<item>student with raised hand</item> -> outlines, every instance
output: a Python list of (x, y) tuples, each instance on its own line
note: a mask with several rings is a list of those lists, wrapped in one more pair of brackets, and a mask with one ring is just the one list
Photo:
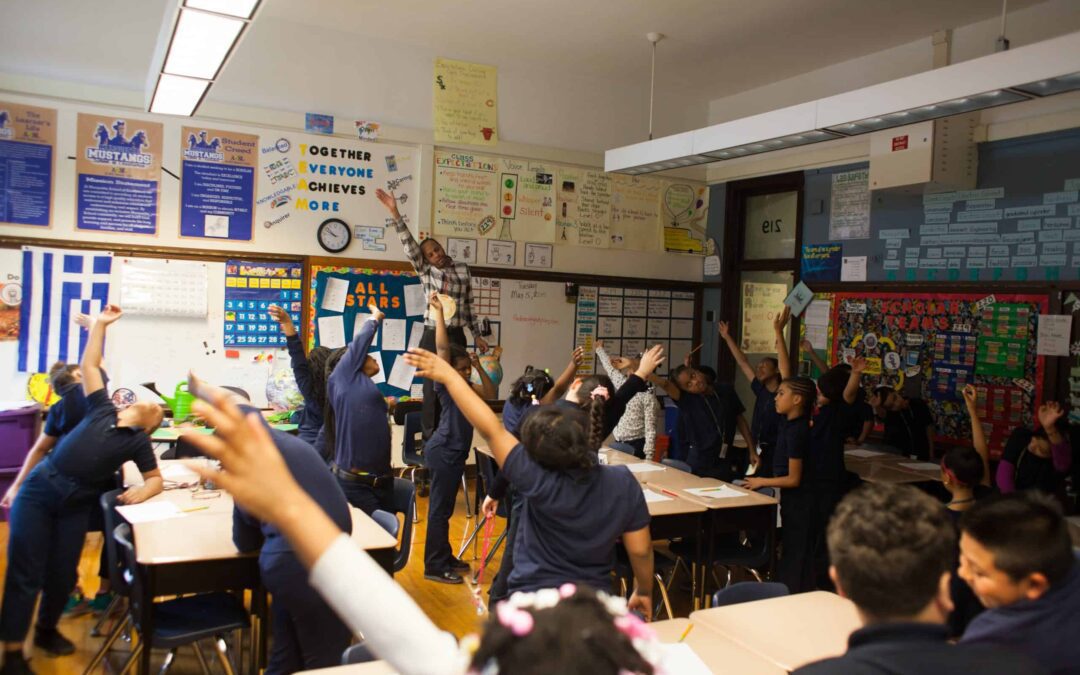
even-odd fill
[[(765, 357), (760, 360), (755, 368), (751, 366), (746, 356), (730, 332), (729, 324), (722, 320), (719, 324), (719, 333), (731, 352), (740, 369), (750, 382), (755, 399), (751, 428), (752, 438), (756, 441), (758, 448), (750, 448), (750, 462), (758, 467), (755, 475), (768, 477), (772, 475), (772, 458), (781, 417), (776, 408), (775, 401), (779, 386), (783, 378), (780, 374), (778, 359), (771, 357)], [(760, 455), (755, 451), (760, 448)]]
[(159, 426), (163, 416), (161, 407), (149, 402), (138, 402), (118, 412), (106, 392), (101, 369), (102, 351), (107, 327), (123, 315), (119, 307), (108, 304), (92, 325), (80, 366), (88, 410), (81, 422), (58, 442), (54, 450), (31, 471), (14, 499), (9, 522), (8, 561), (0, 623), (0, 638), (4, 643), (5, 656), (4, 673), (31, 673), (21, 651), (38, 593), (43, 593), (33, 643), (53, 655), (73, 654), (75, 646), (57, 630), (57, 623), (77, 579), (78, 563), (92, 510), (97, 507), (98, 494), (108, 489), (124, 462), (134, 460), (143, 475), (145, 485), (129, 489), (118, 497), (121, 503), (133, 505), (161, 492), (162, 481), (148, 435)]
[(956, 547), (956, 535), (950, 519), (933, 498), (911, 486), (884, 484), (866, 485), (845, 496), (828, 527), (828, 544), (831, 562), (829, 573), (839, 593), (854, 603), (864, 626), (850, 635), (846, 654), (807, 665), (794, 671), (800, 675), (951, 675), (955, 673), (978, 673), (988, 675), (1042, 672), (1037, 665), (1022, 656), (988, 646), (956, 646), (949, 643), (945, 620), (951, 610), (949, 580)]
[(369, 299), (368, 308), (371, 313), (346, 349), (334, 349), (327, 361), (327, 403), (324, 413), (324, 433), (328, 452), (332, 453), (331, 469), (350, 503), (370, 515), (376, 510), (393, 511), (393, 476), (390, 463), (390, 433), (385, 399), (371, 378), (380, 371), (381, 365), (368, 353), (376, 332), (385, 315), (373, 299)]
[(960, 645), (995, 645), (1025, 654), (1052, 673), (1077, 673), (1080, 667), (1080, 561), (1072, 545), (1067, 524), (1059, 504), (1053, 497), (1036, 491), (1027, 491), (980, 500), (960, 520), (960, 575), (987, 609), (969, 623), (960, 641)]
[(869, 402), (878, 416), (884, 418), (884, 429), (885, 443), (899, 449), (901, 453), (923, 461), (936, 457), (933, 437), (935, 429), (933, 416), (926, 402), (919, 398), (908, 398), (891, 387), (882, 385), (875, 388)]
[[(559, 406), (545, 406), (528, 416), (521, 430), (521, 442), (504, 428), (489, 407), (446, 361), (425, 350), (413, 349), (404, 357), (421, 375), (444, 385), (461, 411), (486, 440), (498, 464), (525, 501), (514, 554), (515, 567), (509, 578), (509, 592), (556, 588), (568, 582), (600, 589), (609, 588), (616, 543), (620, 536), (631, 561), (636, 584), (630, 606), (648, 617), (651, 613), (653, 560), (648, 511), (640, 485), (626, 467), (598, 465), (597, 452), (606, 434), (603, 396), (592, 395), (588, 413)], [(641, 359), (655, 367), (662, 358), (655, 357), (656, 347)]]
[(1050, 401), (1040, 406), (1038, 413), (1040, 428), (1034, 432), (1022, 426), (1014, 429), (1007, 441), (995, 475), (998, 489), (1005, 494), (1017, 491), (1036, 490), (1049, 494), (1058, 495), (1063, 489), (1066, 477), (1072, 465), (1073, 449), (1068, 437), (1063, 430), (1065, 412), (1059, 403)]
[[(444, 384), (436, 382), (432, 392), (440, 399), (441, 411), (437, 427), (424, 445), (424, 454), (427, 467), (431, 473), (431, 488), (424, 554), (424, 579), (451, 584), (462, 584), (464, 579), (458, 573), (469, 569), (469, 565), (454, 556), (449, 541), (449, 523), (452, 516), (459, 486), (472, 443), (473, 427), (459, 409)], [(485, 400), (493, 400), (496, 396), (496, 388), (475, 356), (471, 357), (464, 347), (450, 342), (447, 334), (441, 301), (435, 292), (429, 296), (429, 312), (434, 316), (436, 329), (436, 346), (438, 358), (449, 364), (468, 386)], [(474, 385), (468, 380), (474, 367), (478, 372), (482, 384)]]
[(942, 481), (951, 498), (946, 507), (958, 522), (961, 513), (970, 508), (978, 498), (989, 496), (990, 488), (989, 450), (984, 428), (978, 414), (977, 405), (977, 393), (974, 385), (968, 384), (963, 388), (962, 393), (969, 416), (972, 433), (972, 447), (958, 446), (949, 449), (941, 459)]
[[(614, 439), (633, 448), (635, 456), (641, 459), (651, 460), (655, 450), (655, 441), (657, 429), (657, 418), (661, 411), (657, 398), (650, 390), (636, 394), (631, 398), (613, 431)], [(621, 356), (610, 357), (605, 350), (602, 341), (597, 341), (595, 349), (597, 360), (616, 388), (621, 388), (636, 367), (635, 361)]]
[(320, 455), (327, 459), (328, 455), (325, 448), (325, 437), (320, 434), (324, 423), (323, 412), (326, 402), (326, 388), (325, 365), (331, 352), (328, 348), (320, 346), (313, 349), (306, 355), (298, 332), (288, 312), (276, 305), (272, 305), (267, 309), (270, 314), (279, 324), (282, 332), (285, 336), (287, 349), (290, 356), (291, 366), (297, 386), (304, 400), (304, 405), (298, 412), (298, 436), (313, 446)]
[[(271, 644), (266, 674), (283, 675), (304, 670), (331, 667), (340, 663), (341, 655), (351, 642), (352, 633), (308, 582), (306, 569), (279, 528), (246, 511), (238, 503), (233, 506), (233, 541), (239, 551), (245, 553), (258, 551), (261, 581), (271, 595)], [(309, 444), (296, 436), (270, 428), (255, 406), (239, 395), (201, 380), (192, 371), (188, 378), (189, 391), (202, 401), (230, 401), (241, 415), (253, 415), (268, 434), (268, 439), (284, 463), (291, 478), (315, 504), (321, 514), (330, 519), (336, 528), (347, 535), (352, 531), (352, 521), (348, 502), (334, 477), (327, 471), (325, 463)]]

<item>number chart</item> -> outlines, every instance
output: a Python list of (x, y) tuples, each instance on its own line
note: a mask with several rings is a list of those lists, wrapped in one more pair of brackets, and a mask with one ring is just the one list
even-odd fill
[(302, 264), (229, 260), (225, 267), (224, 320), (224, 346), (229, 347), (273, 349), (285, 345), (285, 337), (276, 321), (267, 313), (270, 305), (279, 305), (289, 313), (295, 325), (301, 326), (301, 312)]

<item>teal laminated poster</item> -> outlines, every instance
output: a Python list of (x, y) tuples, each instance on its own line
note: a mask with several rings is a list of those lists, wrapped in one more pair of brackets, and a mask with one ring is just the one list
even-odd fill
[(225, 286), (224, 345), (228, 347), (272, 349), (285, 346), (285, 337), (276, 321), (268, 313), (269, 306), (278, 305), (288, 311), (295, 325), (301, 325), (302, 263), (261, 262), (230, 260), (226, 262)]

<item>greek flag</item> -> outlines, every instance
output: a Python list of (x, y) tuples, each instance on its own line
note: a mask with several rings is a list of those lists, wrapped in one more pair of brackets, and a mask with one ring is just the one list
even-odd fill
[(19, 372), (46, 372), (54, 361), (77, 362), (81, 357), (88, 336), (73, 320), (77, 313), (98, 314), (108, 302), (112, 253), (32, 247), (26, 246), (23, 250), (22, 282), (24, 293), (21, 304), (18, 363)]

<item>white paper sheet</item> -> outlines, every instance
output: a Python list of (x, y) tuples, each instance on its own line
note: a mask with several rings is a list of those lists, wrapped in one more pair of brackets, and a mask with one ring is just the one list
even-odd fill
[(413, 321), (409, 336), (408, 349), (419, 347), (424, 331), (424, 324), (420, 321)]
[(343, 312), (348, 292), (348, 280), (336, 277), (328, 277), (321, 305), (322, 309), (337, 312)]
[(1072, 315), (1038, 315), (1037, 354), (1048, 356), (1070, 356), (1070, 339), (1072, 323)]
[(346, 343), (345, 338), (343, 317), (340, 315), (326, 316), (318, 318), (318, 339), (319, 345), (329, 348), (335, 348), (344, 347)]
[(403, 351), (406, 347), (406, 341), (407, 319), (393, 319), (387, 318), (383, 320), (382, 330), (382, 349), (390, 351)]
[(746, 494), (726, 485), (721, 486), (700, 488), (685, 489), (684, 492), (697, 496), (712, 499), (747, 497)]
[(712, 671), (688, 644), (681, 643), (662, 644), (664, 650), (659, 670), (668, 673), (677, 673), (681, 675), (713, 675)]
[(866, 281), (867, 277), (867, 256), (847, 256), (842, 257), (841, 282), (853, 282)]
[(646, 488), (643, 488), (646, 503), (671, 501), (673, 498)]
[(424, 315), (427, 304), (427, 300), (425, 296), (423, 284), (409, 284), (404, 287), (404, 291), (406, 311), (407, 316)]
[(805, 336), (815, 349), (826, 349), (828, 345), (828, 327), (830, 319), (831, 309), (829, 301), (821, 300), (814, 300), (807, 306), (803, 318), (805, 329)]
[(168, 501), (152, 501), (138, 504), (118, 506), (116, 510), (131, 524), (149, 522), (178, 517), (184, 515), (175, 503)]
[(179, 483), (193, 483), (199, 481), (199, 476), (192, 470), (181, 464), (165, 464), (161, 466), (161, 473), (163, 480)]
[(853, 457), (866, 458), (880, 456), (886, 454), (882, 452), (862, 449), (854, 449), (845, 451), (845, 454)]
[(665, 470), (665, 466), (646, 463), (634, 463), (625, 465), (634, 474), (661, 471)]
[[(361, 330), (364, 324), (372, 315), (368, 313), (357, 313), (354, 318), (353, 337), (354, 340)], [(371, 345), (374, 346), (378, 343), (378, 331), (373, 338)]]
[(415, 367), (408, 364), (400, 354), (396, 358), (387, 381), (391, 386), (406, 390), (411, 390), (412, 383), (415, 373)]
[(379, 372), (371, 378), (374, 383), (379, 384), (387, 381), (387, 377), (385, 372), (385, 368), (381, 352), (373, 352), (369, 351), (368, 356), (372, 357), (380, 365)]
[(940, 471), (940, 467), (938, 464), (927, 462), (900, 462), (899, 466), (914, 470), (923, 471)]

